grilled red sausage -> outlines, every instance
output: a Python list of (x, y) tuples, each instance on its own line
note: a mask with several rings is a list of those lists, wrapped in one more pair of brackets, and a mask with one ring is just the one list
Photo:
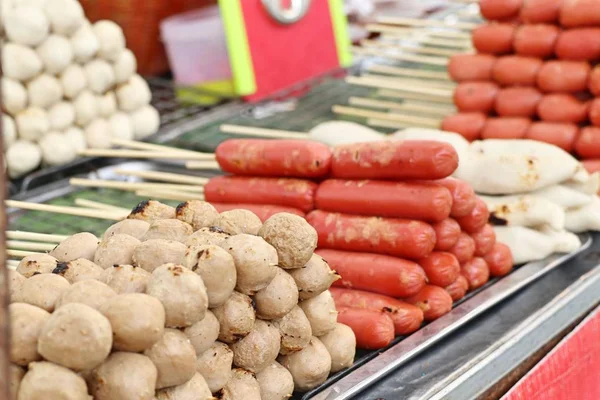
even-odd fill
[(524, 137), (531, 124), (531, 120), (529, 118), (519, 117), (500, 117), (496, 118), (488, 118), (481, 134), (482, 139), (519, 139)]
[(550, 122), (556, 122), (577, 123), (582, 122), (588, 119), (588, 115), (590, 104), (588, 101), (582, 101), (570, 94), (557, 93), (545, 95), (538, 104), (537, 113), (542, 120)]
[(500, 90), (496, 98), (494, 107), (498, 115), (505, 117), (531, 117), (535, 116), (538, 103), (539, 103), (542, 98), (542, 94), (536, 89), (532, 87), (508, 87)]
[(461, 232), (461, 233), (457, 242), (449, 251), (451, 253), (455, 256), (459, 263), (462, 264), (472, 259), (474, 255), (475, 251), (475, 243), (473, 239), (466, 232)]
[(474, 232), (469, 235), (473, 238), (475, 245), (475, 251), (474, 255), (477, 257), (482, 257), (492, 250), (493, 247), (496, 242), (496, 237), (493, 228), (490, 224), (486, 224), (485, 226), (478, 231)]
[(484, 256), (484, 260), (485, 260), (490, 272), (490, 276), (497, 277), (503, 276), (507, 274), (512, 270), (513, 266), (513, 260), (511, 252), (508, 246), (502, 243), (496, 243), (493, 248), (489, 253)]
[(298, 209), (287, 207), (270, 205), (227, 203), (211, 203), (219, 213), (239, 209), (243, 209), (251, 211), (259, 217), (263, 222), (275, 214), (284, 212), (294, 214), (305, 218), (305, 213)]
[(600, 127), (588, 126), (581, 129), (579, 137), (575, 143), (574, 147), (577, 154), (583, 158), (600, 158)]
[(457, 54), (450, 57), (447, 69), (449, 74), (452, 79), (458, 82), (473, 81), (488, 81), (492, 79), (492, 69), (496, 59), (493, 55), (485, 54)]
[(596, 98), (590, 102), (589, 117), (590, 120), (594, 126), (600, 126), (600, 98)]
[(539, 23), (555, 24), (559, 19), (560, 10), (563, 0), (525, 0), (520, 11), (520, 18), (522, 22), (530, 24)]
[(474, 48), (480, 53), (497, 54), (505, 54), (513, 52), (513, 39), (515, 34), (516, 28), (514, 24), (506, 23), (500, 23), (490, 22), (492, 23), (483, 24), (479, 26), (472, 31), (472, 40)]
[(589, 62), (578, 61), (552, 60), (545, 63), (538, 74), (537, 82), (539, 89), (545, 92), (555, 92), (574, 93), (586, 90), (591, 70)]
[(555, 53), (559, 59), (578, 61), (595, 60), (600, 58), (600, 28), (577, 28), (561, 32), (555, 46)]
[(487, 113), (492, 110), (499, 90), (498, 86), (492, 82), (463, 82), (458, 84), (455, 89), (453, 97), (454, 103), (460, 112), (480, 112)]
[(460, 273), (456, 281), (446, 287), (445, 289), (449, 294), (454, 302), (455, 302), (463, 298), (466, 294), (469, 288), (469, 284), (466, 278)]
[(337, 321), (351, 328), (355, 335), (356, 339), (356, 344), (358, 348), (373, 350), (383, 348), (389, 345), (395, 337), (394, 332), (394, 323), (388, 314), (382, 311), (344, 307), (337, 308), (338, 314)]
[(600, 0), (565, 0), (560, 11), (560, 23), (563, 27), (570, 28), (589, 26), (596, 26), (600, 24)]
[(479, 139), (486, 121), (486, 115), (483, 113), (477, 112), (475, 113), (460, 113), (448, 116), (444, 118), (441, 125), (441, 129), (446, 131), (458, 133), (470, 141)]
[(525, 136), (526, 139), (530, 139), (548, 143), (558, 146), (568, 152), (572, 151), (575, 142), (579, 134), (579, 128), (576, 124), (570, 123), (538, 122), (534, 122), (530, 126)]
[(452, 299), (446, 290), (437, 286), (430, 285), (426, 285), (419, 293), (403, 300), (409, 303), (417, 306), (423, 310), (425, 321), (432, 321), (449, 312), (452, 308)]
[(435, 229), (436, 240), (436, 244), (434, 249), (438, 251), (447, 251), (455, 245), (459, 238), (461, 231), (460, 226), (452, 217), (431, 225)]
[(481, 198), (477, 198), (475, 207), (472, 212), (468, 215), (464, 217), (456, 218), (457, 221), (463, 230), (468, 233), (473, 233), (479, 231), (488, 222), (489, 216), (489, 211), (485, 203)]
[(330, 266), (342, 277), (334, 282), (333, 286), (359, 289), (374, 292), (393, 297), (406, 297), (417, 293), (426, 284), (426, 275), (422, 268), (414, 262), (399, 258), (382, 255), (366, 253), (358, 253), (325, 249), (318, 249), (317, 254), (324, 258)]
[(436, 243), (435, 232), (429, 224), (419, 221), (387, 218), (369, 217), (324, 212), (319, 210), (315, 210), (307, 215), (306, 219), (316, 230), (318, 234), (318, 244), (320, 248), (325, 248), (383, 254), (414, 259), (423, 258), (430, 254)]
[(427, 182), (358, 181), (331, 179), (323, 181), (317, 190), (315, 198), (316, 208), (324, 211), (339, 212), (351, 214), (413, 219), (433, 222), (437, 222), (449, 217), (453, 203), (453, 199), (448, 189), (436, 183)]
[(489, 20), (504, 20), (514, 18), (518, 15), (524, 0), (504, 0), (500, 1), (496, 0), (480, 0), (479, 4), (481, 13), (483, 17)]
[(589, 77), (588, 84), (588, 88), (591, 93), (595, 96), (600, 96), (600, 65), (596, 65), (592, 70)]
[(527, 86), (534, 86), (536, 82), (537, 76), (543, 64), (542, 60), (538, 58), (511, 55), (499, 57), (494, 66), (492, 72), (493, 78), (496, 83), (506, 86), (516, 85)]
[(469, 183), (461, 180), (449, 177), (441, 180), (436, 181), (436, 183), (443, 186), (449, 190), (452, 197), (452, 207), (450, 212), (450, 216), (455, 217), (462, 217), (470, 214), (475, 206), (476, 196), (474, 191)]
[(516, 54), (523, 56), (546, 58), (553, 56), (555, 45), (559, 35), (560, 29), (554, 25), (544, 24), (537, 24), (533, 25), (522, 25), (516, 30), (514, 38), (514, 47)]
[(454, 282), (460, 273), (460, 265), (456, 257), (452, 253), (446, 252), (433, 252), (428, 256), (418, 261), (418, 263), (424, 270), (430, 284), (442, 287), (445, 287)]

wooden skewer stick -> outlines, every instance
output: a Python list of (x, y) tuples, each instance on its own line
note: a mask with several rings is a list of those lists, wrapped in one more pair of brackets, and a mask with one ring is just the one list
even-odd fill
[(301, 139), (308, 139), (308, 134), (303, 132), (288, 131), (275, 129), (251, 127), (247, 126), (232, 125), (228, 124), (224, 124), (220, 126), (221, 132), (232, 134), (254, 136), (276, 138)]
[(36, 252), (17, 250), (7, 249), (5, 254), (9, 257), (16, 258), (23, 258), (30, 255), (45, 254), (43, 253)]
[(108, 204), (81, 198), (75, 198), (75, 204), (79, 206), (91, 209), (94, 209), (110, 211), (115, 211), (123, 213), (129, 213), (130, 210), (120, 207)]
[(384, 109), (400, 111), (412, 111), (433, 114), (437, 116), (445, 116), (453, 112), (451, 108), (440, 107), (422, 104), (408, 103), (399, 103), (359, 97), (349, 97), (349, 104), (355, 106), (367, 107), (379, 109)]
[(440, 121), (435, 119), (390, 113), (368, 110), (352, 107), (334, 105), (331, 110), (337, 114), (347, 115), (367, 118), (392, 121), (397, 122), (413, 124), (418, 126), (427, 127), (432, 127), (436, 128), (439, 127)]
[(411, 42), (415, 42), (421, 45), (425, 45), (429, 46), (455, 49), (454, 52), (465, 51), (473, 51), (473, 46), (471, 42), (466, 40), (458, 39), (447, 40), (443, 39), (435, 38), (411, 36), (392, 34), (387, 33), (382, 35), (381, 39), (392, 40), (398, 41), (399, 40)]
[(431, 98), (438, 98), (451, 99), (453, 94), (453, 90), (434, 88), (427, 88), (420, 85), (410, 85), (401, 83), (397, 83), (392, 80), (389, 80), (384, 78), (360, 77), (350, 76), (346, 78), (346, 82), (357, 85), (377, 88), (397, 90), (416, 93), (420, 94), (424, 96), (427, 95)]
[(135, 182), (114, 181), (76, 178), (72, 178), (70, 181), (70, 185), (76, 186), (100, 188), (107, 188), (118, 189), (127, 191), (131, 191), (151, 189), (163, 189), (187, 191), (191, 192), (202, 193), (204, 189), (202, 186), (194, 185), (170, 184), (157, 183)]
[(7, 240), (6, 243), (7, 248), (12, 249), (26, 250), (41, 251), (50, 251), (54, 249), (58, 244), (46, 243), (41, 243), (31, 242), (19, 241)]
[(370, 73), (362, 74), (362, 77), (375, 79), (387, 82), (392, 81), (404, 85), (409, 85), (414, 86), (439, 88), (440, 89), (454, 90), (456, 86), (455, 82), (445, 81), (434, 81), (422, 79), (414, 78), (406, 78), (394, 76), (374, 74)]
[(377, 119), (373, 119), (369, 118), (366, 122), (369, 126), (380, 128), (402, 129), (412, 127), (413, 125), (411, 124), (393, 121), (386, 121)]
[(409, 92), (401, 90), (395, 90), (381, 89), (377, 91), (377, 96), (390, 98), (404, 100), (410, 100), (425, 101), (429, 103), (433, 103), (443, 105), (448, 105), (453, 104), (452, 98), (434, 98), (428, 95), (424, 95), (417, 93)]
[(32, 232), (20, 231), (6, 231), (6, 235), (7, 239), (22, 240), (39, 241), (44, 242), (59, 243), (69, 237), (64, 235), (45, 234)]
[(458, 53), (457, 51), (448, 49), (442, 49), (430, 47), (423, 47), (421, 46), (417, 47), (413, 45), (409, 45), (401, 43), (394, 43), (385, 41), (375, 40), (370, 40), (366, 39), (361, 41), (361, 45), (366, 47), (385, 48), (396, 49), (405, 52), (434, 55), (438, 55), (446, 58)]
[(180, 183), (185, 184), (198, 185), (202, 185), (206, 184), (210, 180), (207, 178), (181, 174), (169, 173), (157, 171), (135, 171), (131, 170), (117, 169), (115, 173), (125, 176), (132, 176), (150, 180), (155, 180), (163, 182)]
[(150, 143), (131, 140), (119, 139), (111, 139), (111, 142), (113, 145), (120, 146), (132, 149), (145, 150), (155, 151), (176, 152), (189, 153), (194, 154), (198, 154), (199, 152), (167, 146)]
[(447, 72), (437, 71), (422, 70), (411, 68), (407, 68), (384, 65), (377, 64), (373, 64), (366, 67), (367, 71), (372, 72), (397, 76), (405, 76), (415, 78), (424, 78), (430, 80), (436, 80), (449, 81), (450, 78)]
[(422, 34), (434, 37), (442, 37), (448, 39), (453, 39), (451, 38), (469, 40), (472, 38), (471, 37), (470, 33), (463, 32), (459, 32), (447, 30), (440, 31), (428, 30), (416, 30), (415, 28), (405, 27), (400, 27), (381, 24), (366, 24), (366, 29), (370, 32), (381, 33), (400, 34), (398, 35), (407, 34), (412, 35), (416, 33), (418, 34)]
[(155, 198), (160, 199), (180, 201), (201, 200), (205, 199), (202, 194), (181, 192), (182, 191), (166, 190), (139, 190), (141, 191), (136, 191), (136, 195), (142, 197)]
[(119, 213), (110, 211), (88, 209), (77, 207), (52, 205), (37, 203), (32, 203), (20, 201), (6, 200), (5, 202), (6, 206), (15, 208), (35, 211), (39, 211), (71, 215), (77, 216), (110, 220), (114, 220), (116, 221), (124, 219), (128, 214)]
[(186, 169), (205, 170), (220, 170), (220, 168), (219, 164), (215, 161), (190, 161), (186, 163)]
[(442, 27), (451, 29), (451, 28), (459, 30), (472, 30), (480, 24), (475, 23), (465, 23), (463, 22), (449, 23), (443, 20), (423, 19), (408, 18), (396, 17), (380, 17), (376, 19), (378, 23), (383, 24), (394, 25), (420, 27)]
[(20, 262), (16, 260), (6, 260), (6, 265), (8, 269), (16, 270), (17, 269)]
[(431, 56), (426, 56), (410, 54), (392, 54), (384, 50), (375, 49), (371, 48), (364, 48), (352, 46), (352, 50), (353, 52), (360, 55), (370, 55), (390, 59), (402, 61), (426, 64), (440, 66), (447, 66), (448, 62), (447, 58)]
[(197, 153), (171, 152), (152, 151), (134, 150), (108, 149), (87, 149), (79, 152), (79, 155), (83, 156), (102, 157), (127, 158), (154, 159), (188, 160), (210, 160), (215, 158), (214, 154), (206, 153)]

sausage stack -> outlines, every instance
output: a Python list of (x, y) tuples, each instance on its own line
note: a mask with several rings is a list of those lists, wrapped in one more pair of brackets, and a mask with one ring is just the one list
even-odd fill
[[(600, 7), (600, 0), (481, 0), (480, 4), (481, 14), (490, 21), (473, 30), (472, 41), (478, 53), (455, 55), (449, 60), (448, 71), (452, 78), (459, 83), (453, 97), (460, 114), (447, 117), (442, 124), (443, 129), (458, 132), (470, 140), (493, 138), (528, 138), (554, 144), (585, 159), (600, 158), (600, 99), (593, 97), (600, 96), (600, 66), (595, 64), (600, 58), (600, 18), (597, 11)], [(590, 168), (598, 163), (589, 163)]]
[[(318, 254), (324, 258), (341, 277), (331, 289), (340, 312), (339, 320), (354, 330), (360, 348), (381, 348), (390, 343), (395, 334), (405, 335), (418, 329), (423, 319), (431, 321), (451, 310), (452, 301), (461, 299), (467, 290), (481, 287), (492, 276), (502, 276), (512, 269), (511, 253), (506, 246), (495, 242), (494, 231), (488, 223), (488, 209), (467, 183), (449, 177), (458, 166), (458, 156), (452, 145), (431, 141), (372, 142), (337, 146), (332, 150), (323, 144), (312, 141), (240, 139), (224, 141), (216, 150), (216, 158), (223, 170), (234, 175), (213, 178), (205, 186), (205, 199), (221, 210), (227, 202), (232, 207), (251, 209), (265, 217), (275, 209), (303, 215), (318, 233)], [(381, 313), (382, 308), (395, 311)]]
[(337, 322), (337, 312), (329, 287), (338, 277), (321, 257), (313, 253), (317, 243), (317, 232), (301, 217), (284, 213), (275, 214), (263, 223), (250, 211), (237, 209), (219, 214), (209, 203), (198, 201), (185, 202), (176, 208), (154, 201), (146, 201), (137, 206), (127, 218), (110, 227), (100, 239), (90, 233), (79, 233), (64, 239), (48, 254), (32, 254), (22, 259), (15, 271), (10, 270), (11, 400), (51, 399), (144, 400), (190, 399), (207, 400), (218, 398), (234, 400), (288, 399), (294, 391), (305, 392), (323, 383), (329, 375), (352, 365), (356, 349), (356, 339), (350, 327)]

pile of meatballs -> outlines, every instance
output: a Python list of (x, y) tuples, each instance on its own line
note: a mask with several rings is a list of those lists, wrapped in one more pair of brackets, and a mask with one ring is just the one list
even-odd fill
[(263, 400), (288, 399), (294, 391), (305, 392), (322, 384), (330, 374), (351, 366), (354, 360), (356, 340), (348, 326), (337, 323), (337, 311), (328, 287), (339, 277), (322, 258), (313, 253), (317, 243), (317, 233), (302, 217), (286, 213), (275, 214), (263, 222), (249, 210), (236, 210), (219, 213), (209, 203), (198, 201), (183, 202), (176, 208), (151, 200), (140, 203), (127, 218), (111, 226), (100, 239), (90, 233), (78, 233), (64, 240), (48, 254), (35, 254), (23, 258), (16, 270), (10, 270), (11, 374), (12, 400), (60, 399), (77, 400), (199, 400), (208, 399)]
[(151, 92), (146, 81), (136, 73), (137, 63), (134, 54), (126, 48), (125, 37), (121, 28), (113, 21), (103, 20), (91, 24), (86, 18), (79, 0), (1, 0), (0, 5), (0, 38), (2, 42), (2, 83), (3, 133), (8, 172), (13, 179), (32, 171), (42, 164), (49, 166), (64, 164), (74, 160), (78, 152), (87, 148), (110, 148), (112, 138), (131, 140), (144, 138), (156, 132), (160, 122), (159, 113), (150, 105)]

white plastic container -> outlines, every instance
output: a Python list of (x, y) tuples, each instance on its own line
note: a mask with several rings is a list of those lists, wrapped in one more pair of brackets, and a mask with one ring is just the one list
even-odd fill
[(227, 48), (225, 33), (218, 6), (213, 6), (188, 12), (165, 19), (161, 24), (161, 36), (166, 48), (170, 66), (176, 82), (183, 85), (198, 85), (203, 83), (219, 81), (230, 81), (232, 78)]

